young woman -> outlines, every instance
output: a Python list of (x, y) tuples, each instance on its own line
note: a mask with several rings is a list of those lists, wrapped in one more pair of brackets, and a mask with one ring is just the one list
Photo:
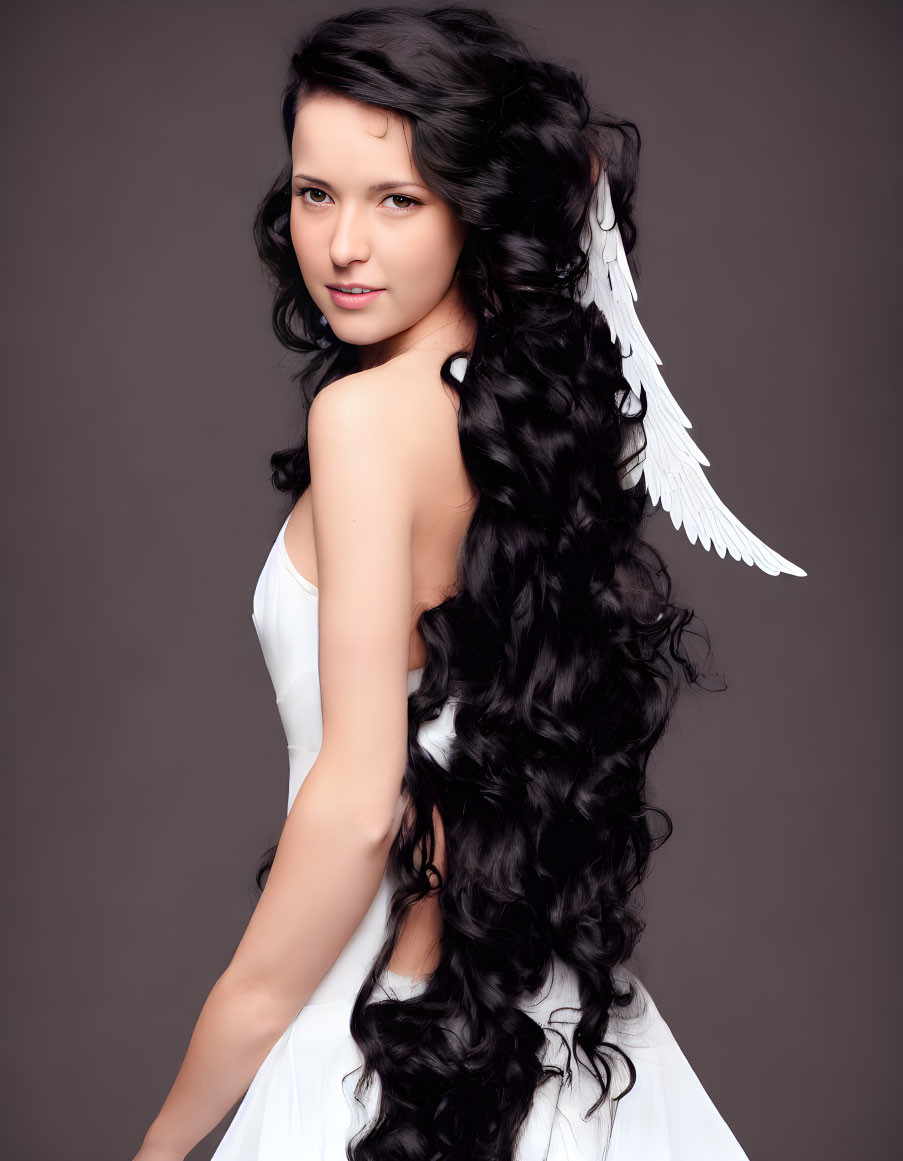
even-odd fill
[(275, 285), (274, 326), (283, 345), (306, 356), (299, 378), (306, 422), (299, 446), (273, 456), (274, 482), (290, 503), (253, 595), (253, 616), (287, 736), (290, 771), (287, 822), (257, 876), (264, 890), (236, 952), (203, 1007), (182, 1067), (137, 1159), (182, 1158), (242, 1099), (215, 1154), (217, 1161), (441, 1161), (598, 1161), (738, 1161), (746, 1156), (704, 1090), (643, 985), (625, 966), (643, 928), (632, 901), (656, 843), (645, 798), (645, 763), (667, 723), (681, 681), (699, 678), (681, 637), (693, 614), (671, 602), (667, 568), (641, 536), (647, 491), (704, 543), (773, 572), (799, 572), (730, 517), (701, 475), (701, 453), (670, 464), (662, 441), (683, 439), (685, 425), (617, 291), (627, 284), (638, 139), (635, 125), (598, 115), (572, 71), (537, 59), (489, 12), (457, 5), (426, 11), (388, 7), (351, 12), (319, 23), (296, 47), (282, 109), (290, 162), (258, 209), (255, 239)]

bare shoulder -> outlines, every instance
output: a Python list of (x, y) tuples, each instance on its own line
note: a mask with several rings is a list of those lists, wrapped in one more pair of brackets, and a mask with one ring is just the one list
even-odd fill
[(442, 381), (440, 369), (446, 357), (442, 352), (414, 350), (397, 356), (385, 364), (346, 375), (321, 388), (313, 403), (323, 408), (323, 400), (330, 400), (329, 407), (338, 407), (337, 399), (347, 400), (349, 406), (366, 405), (367, 400), (378, 392), (380, 408), (396, 406), (400, 408), (416, 407), (423, 415), (431, 410), (447, 415), (450, 407), (455, 418), (458, 407), (458, 393)]
[(324, 387), (313, 400), (308, 418), (308, 438), (311, 443), (330, 439), (329, 433), (340, 427), (346, 440), (372, 440), (378, 435), (388, 460), (406, 459), (421, 470), (433, 464), (437, 455), (456, 455), (459, 450), (457, 435), (458, 394), (442, 381), (440, 370), (445, 355), (435, 351), (411, 351), (398, 356), (385, 364), (343, 376)]

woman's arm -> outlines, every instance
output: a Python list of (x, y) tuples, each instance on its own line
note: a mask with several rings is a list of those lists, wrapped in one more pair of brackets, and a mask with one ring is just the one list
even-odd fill
[(308, 436), (319, 595), (319, 672), (324, 731), (322, 747), (289, 812), (265, 887), (233, 958), (204, 1005), (173, 1087), (147, 1134), (139, 1158), (181, 1157), (211, 1131), (245, 1092), (266, 1055), (324, 977), (360, 923), (376, 895), (401, 814), (401, 784), (407, 752), (407, 679), (413, 598), (412, 543), (416, 488), (416, 432), (404, 410), (404, 393), (385, 381), (385, 372), (378, 367), (334, 382), (317, 395), (309, 413)]
[[(278, 849), (283, 852), (282, 901), (273, 901), (277, 892), (269, 893), (269, 914), (254, 937), (249, 925), (239, 949), (244, 959), (232, 962), (216, 983), (203, 1006), (178, 1075), (160, 1111), (145, 1137), (145, 1146), (159, 1150), (159, 1157), (183, 1158), (221, 1120), (245, 1091), (269, 1052), (339, 954), (370, 906), (382, 877), (391, 840), (378, 843), (369, 832), (350, 823), (348, 810), (327, 812), (299, 802), (304, 783), (292, 808), (292, 835), (283, 832)], [(265, 973), (269, 953), (256, 942), (268, 938), (269, 925), (284, 923), (288, 929), (275, 938), (272, 946), (298, 945), (297, 959), (279, 965), (270, 978), (245, 975), (245, 964), (257, 963), (257, 969)], [(291, 918), (281, 912), (292, 897), (297, 908)], [(257, 909), (262, 905), (273, 880), (275, 861)], [(297, 876), (297, 882), (286, 888), (285, 875)], [(150, 1161), (150, 1154), (139, 1153), (140, 1161)]]

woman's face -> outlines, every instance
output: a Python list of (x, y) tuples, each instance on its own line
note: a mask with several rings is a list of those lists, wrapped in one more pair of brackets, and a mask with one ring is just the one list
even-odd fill
[[(452, 306), (460, 308), (451, 284), (467, 230), (450, 206), (421, 183), (410, 156), (406, 120), (389, 111), (330, 94), (308, 96), (296, 114), (292, 143), (292, 191), (290, 231), (303, 282), (339, 339), (388, 357), (449, 321)], [(355, 297), (333, 295), (328, 287), (341, 283), (368, 287), (380, 293)]]

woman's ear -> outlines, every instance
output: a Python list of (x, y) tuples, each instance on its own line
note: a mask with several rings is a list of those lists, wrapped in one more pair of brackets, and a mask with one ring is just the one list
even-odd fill
[(591, 154), (592, 178), (592, 182), (594, 186), (598, 183), (601, 171), (601, 160), (595, 153)]

